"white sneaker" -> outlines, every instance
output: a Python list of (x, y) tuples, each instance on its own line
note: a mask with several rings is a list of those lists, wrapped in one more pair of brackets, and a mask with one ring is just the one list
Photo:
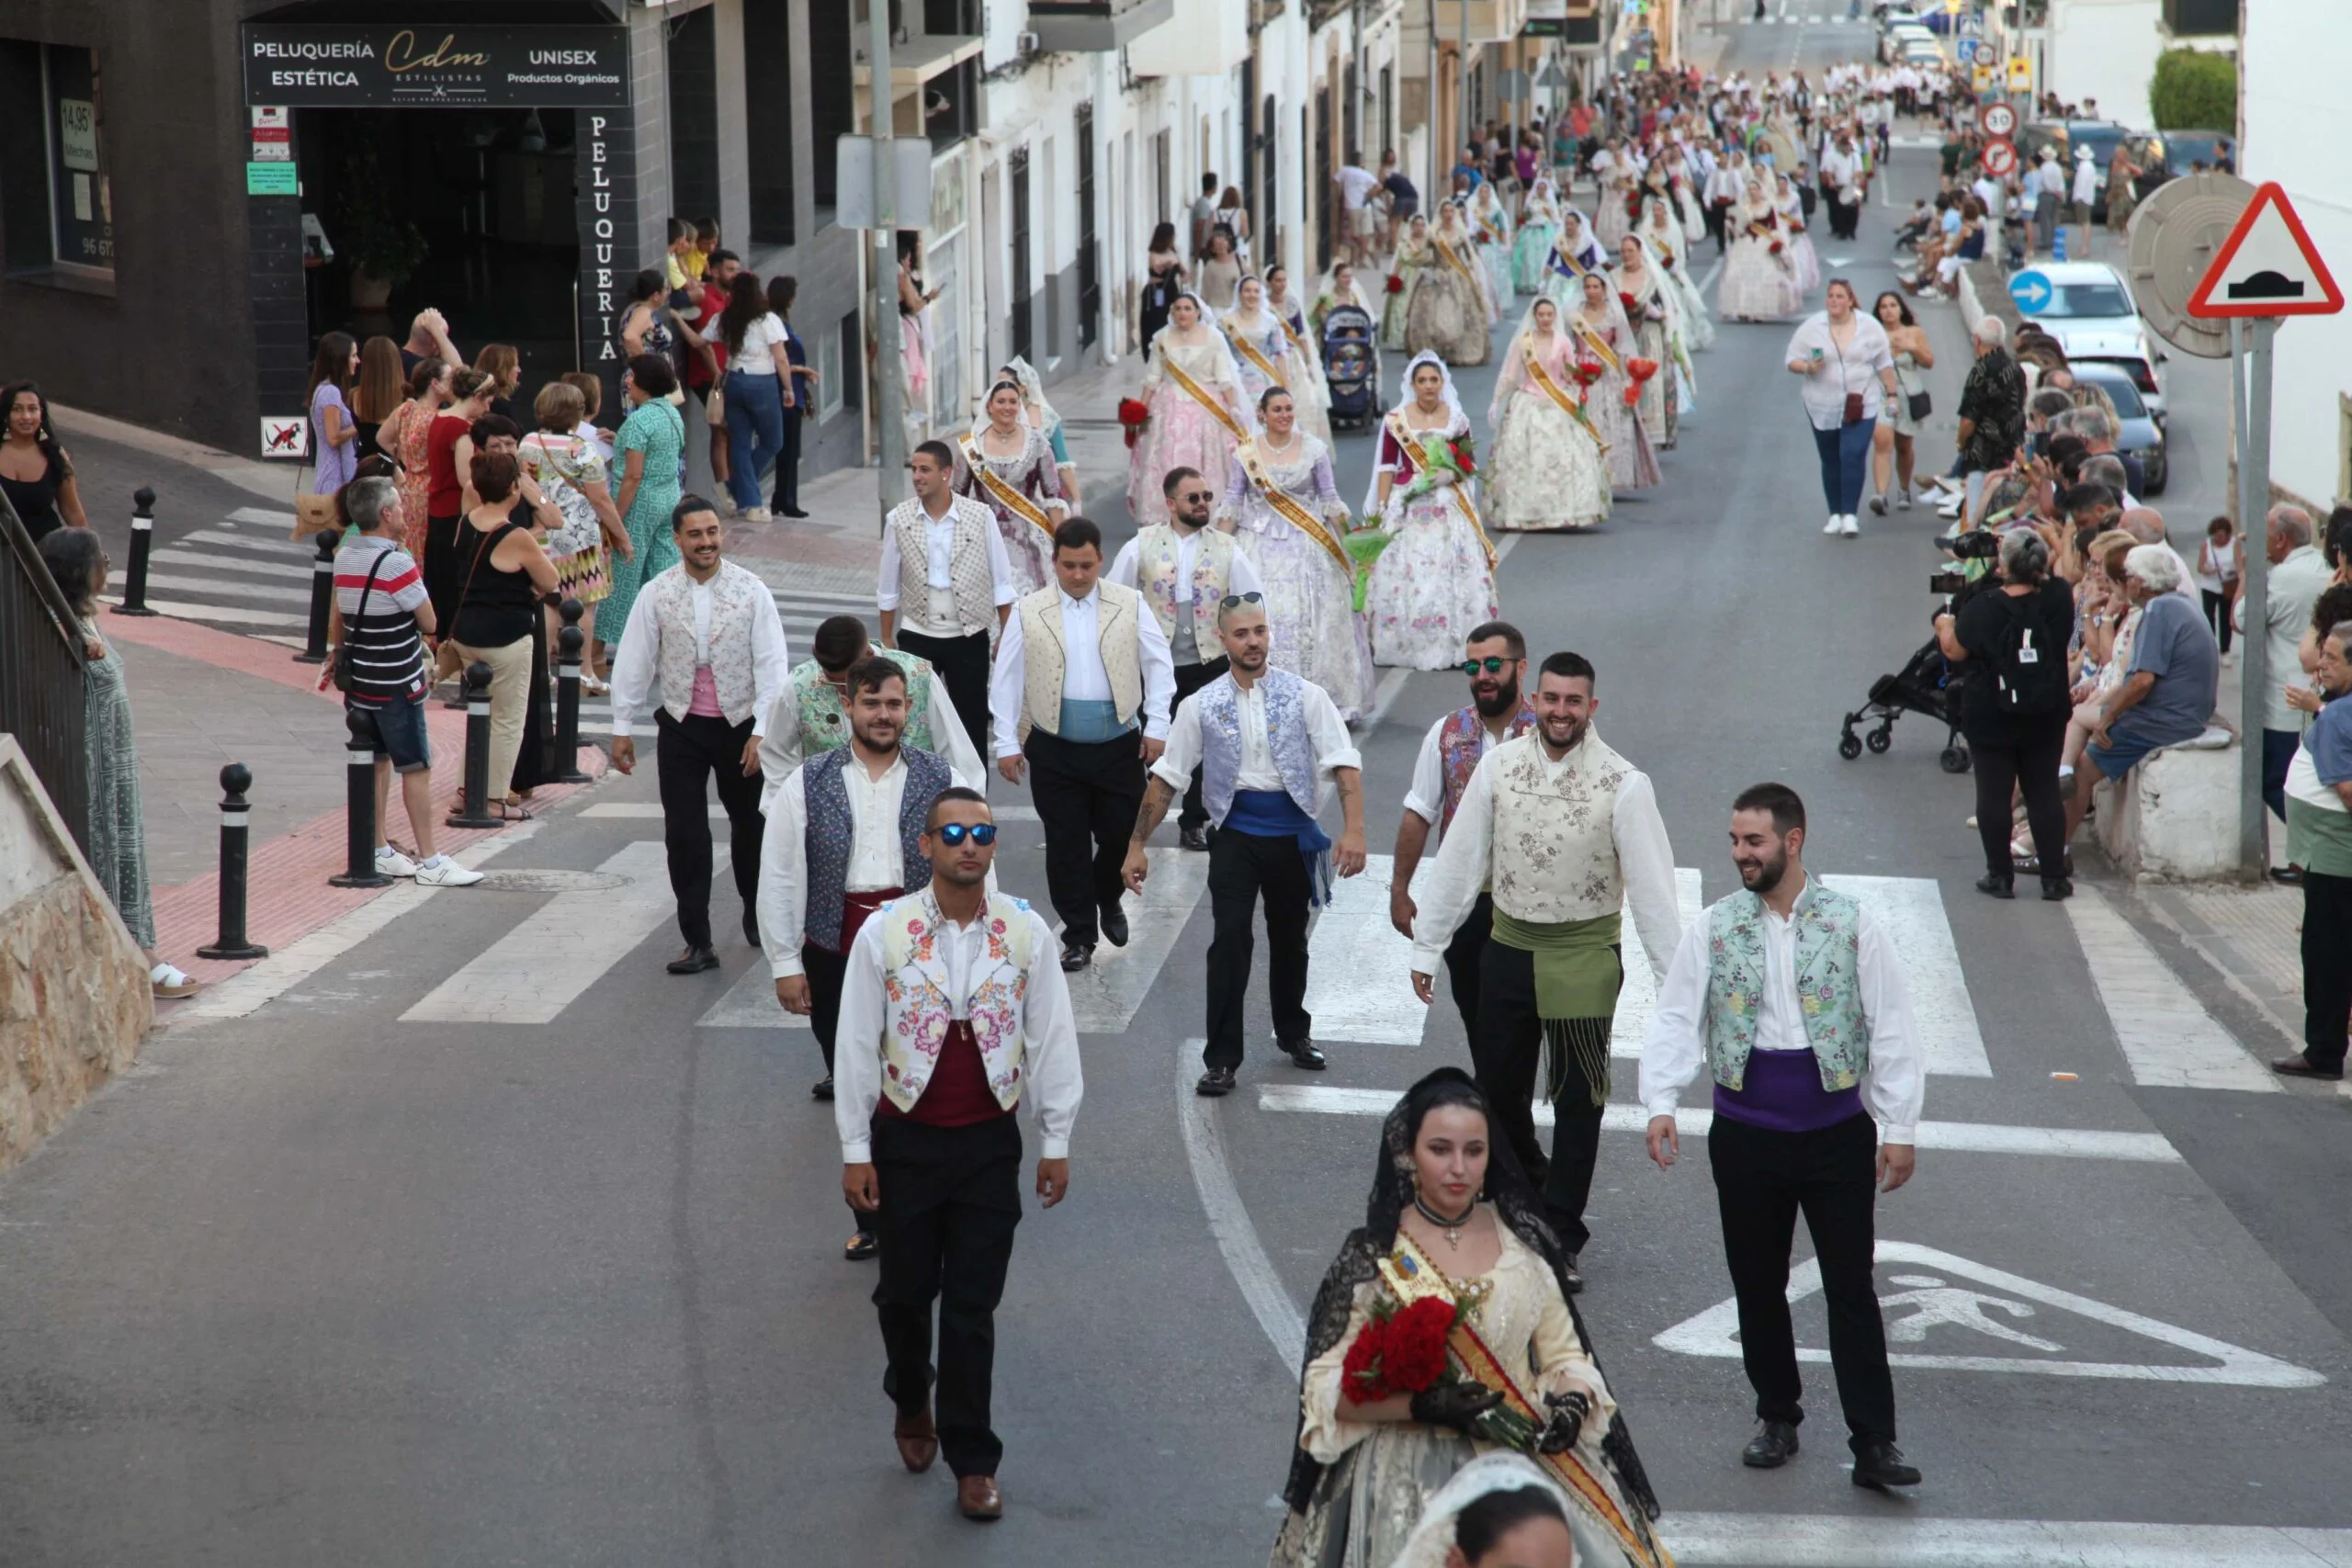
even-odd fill
[(1840, 520), (1840, 535), (1845, 537), (1856, 537), (1859, 533), (1858, 517), (1854, 514), (1844, 514)]
[(1948, 520), (1956, 520), (1960, 518), (1964, 508), (1964, 496), (1954, 496), (1950, 500), (1939, 504), (1937, 508), (1938, 517)]
[(741, 520), (753, 523), (765, 523), (773, 520), (773, 513), (763, 505), (744, 510), (741, 514)]
[(393, 847), (385, 846), (376, 850), (375, 863), (376, 869), (379, 874), (395, 877), (414, 877), (418, 872), (418, 864)]
[(1840, 515), (1833, 513), (1829, 516), (1823, 532), (1826, 536), (1834, 536), (1840, 532), (1842, 520)]
[(445, 854), (437, 863), (419, 866), (415, 873), (415, 881), (422, 886), (456, 887), (471, 886), (484, 880), (484, 874), (465, 867)]

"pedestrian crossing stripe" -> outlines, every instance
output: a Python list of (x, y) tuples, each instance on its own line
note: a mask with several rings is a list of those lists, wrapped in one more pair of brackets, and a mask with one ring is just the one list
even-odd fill
[(2064, 906), (2094, 984), (2136, 1083), (2162, 1087), (2281, 1092), (2277, 1077), (2212, 1018), (2150, 944), (2094, 886), (2077, 883), (2075, 895)]
[[(2319, 1387), (2328, 1380), (2316, 1371), (1928, 1247), (1881, 1238), (1874, 1258), (1881, 1269), (1906, 1264), (1935, 1272), (1895, 1275), (1888, 1281), (1904, 1289), (1880, 1298), (1890, 1347), (1908, 1344), (1962, 1345), (1980, 1350), (1983, 1344), (2011, 1346), (2046, 1357), (1889, 1350), (1888, 1363), (1898, 1368), (2286, 1389)], [(2141, 1363), (2055, 1359), (2066, 1347), (2036, 1329), (2065, 1333), (2064, 1323), (2048, 1323), (2040, 1313), (2046, 1306), (2104, 1325), (2200, 1360)], [(1696, 1357), (1735, 1359), (1741, 1355), (1736, 1298), (1726, 1300), (1654, 1337), (1659, 1348)], [(1792, 1305), (1823, 1290), (1818, 1259), (1808, 1259), (1792, 1271), (1787, 1298)], [(1800, 1362), (1827, 1363), (1826, 1348), (1798, 1347)], [(1952, 1286), (1946, 1277), (1968, 1280), (1985, 1291)]]

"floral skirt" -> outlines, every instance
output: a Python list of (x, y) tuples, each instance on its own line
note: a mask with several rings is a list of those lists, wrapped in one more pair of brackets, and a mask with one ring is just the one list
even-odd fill
[(1320, 546), (1270, 507), (1254, 487), (1248, 493), (1236, 531), (1236, 545), (1255, 565), (1266, 589), (1271, 664), (1322, 687), (1346, 719), (1353, 723), (1371, 708), (1376, 678), (1363, 617), (1353, 611), (1353, 576)]
[(1432, 351), (1453, 367), (1486, 365), (1491, 349), (1491, 326), (1477, 290), (1466, 276), (1441, 265), (1421, 270), (1415, 277), (1406, 303), (1404, 349), (1409, 354)]
[(1501, 613), (1493, 574), (1476, 532), (1448, 487), (1442, 485), (1408, 502), (1392, 502), (1391, 541), (1372, 566), (1366, 597), (1370, 637), (1376, 664), (1432, 671), (1458, 666), (1467, 632)]
[(1513, 248), (1513, 270), (1516, 291), (1522, 294), (1538, 294), (1544, 290), (1552, 253), (1559, 232), (1557, 224), (1538, 220), (1524, 224), (1518, 232)]
[[(1162, 479), (1169, 471), (1180, 466), (1194, 468), (1206, 481), (1213, 494), (1224, 495), (1227, 489), (1236, 442), (1227, 425), (1171, 380), (1164, 381), (1148, 398), (1149, 421), (1131, 449), (1127, 491), (1129, 512), (1138, 528), (1168, 521)], [(1045, 560), (1040, 553), (1037, 570), (1044, 571)], [(1036, 531), (1025, 521), (1020, 526)]]
[(564, 596), (577, 600), (584, 608), (600, 604), (610, 595), (613, 586), (602, 541), (584, 549), (554, 558), (560, 591)]
[(1789, 253), (1792, 258), (1797, 285), (1801, 294), (1808, 295), (1822, 284), (1822, 274), (1815, 248), (1808, 235), (1797, 234), (1789, 243)]
[(1722, 315), (1770, 321), (1793, 315), (1803, 303), (1793, 266), (1785, 264), (1786, 257), (1773, 257), (1766, 242), (1743, 236), (1735, 241), (1724, 262), (1718, 288), (1717, 309)]
[(1611, 483), (1604, 461), (1590, 434), (1540, 389), (1515, 392), (1506, 410), (1486, 470), (1490, 479), (1487, 521), (1492, 530), (1544, 531), (1589, 527), (1606, 519), (1611, 510)]

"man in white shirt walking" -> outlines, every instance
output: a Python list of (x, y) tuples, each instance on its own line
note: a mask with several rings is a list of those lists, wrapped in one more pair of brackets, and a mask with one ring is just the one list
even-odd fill
[(1685, 931), (1668, 964), (1641, 1055), (1640, 1096), (1649, 1113), (1648, 1154), (1663, 1170), (1677, 1162), (1679, 1100), (1703, 1066), (1714, 1079), (1709, 1150), (1737, 1307), (1743, 1359), (1762, 1427), (1742, 1453), (1748, 1468), (1778, 1468), (1797, 1453), (1802, 1391), (1787, 1293), (1794, 1220), (1802, 1210), (1816, 1252), (1827, 1307), (1831, 1359), (1853, 1453), (1852, 1483), (1883, 1491), (1920, 1482), (1896, 1446), (1894, 1403), (1881, 1309), (1872, 1280), (1875, 1197), (1901, 1187), (1912, 1175), (1925, 1073), (1897, 955), (1885, 933), (1855, 899), (1812, 880), (1803, 863), (1806, 822), (1802, 800), (1785, 785), (1765, 783), (1740, 794), (1730, 816), (1731, 850), (1744, 889), (1718, 901)]
[(914, 496), (892, 510), (884, 526), (876, 598), (883, 646), (929, 660), (967, 728), (974, 753), (986, 754), (991, 636), (1001, 628), (1017, 594), (1004, 541), (987, 505), (954, 493), (955, 453), (946, 444), (933, 439), (917, 446), (909, 464)]
[(2082, 238), (2079, 249), (2070, 249), (2070, 254), (2076, 260), (2089, 259), (2094, 204), (2098, 195), (2099, 175), (2090, 146), (2075, 147), (2071, 193), (2071, 220)]
[(1372, 257), (1374, 212), (1370, 203), (1371, 194), (1380, 187), (1380, 177), (1363, 167), (1361, 151), (1351, 148), (1336, 178), (1340, 189), (1345, 220), (1344, 239), (1351, 260), (1357, 265), (1365, 265)]
[(1828, 206), (1830, 231), (1833, 238), (1852, 239), (1856, 237), (1863, 191), (1863, 159), (1855, 147), (1851, 131), (1840, 126), (1833, 145), (1822, 154), (1820, 172), (1821, 193)]

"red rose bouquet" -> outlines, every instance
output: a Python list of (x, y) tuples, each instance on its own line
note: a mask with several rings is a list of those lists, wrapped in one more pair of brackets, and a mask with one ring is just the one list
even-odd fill
[(1657, 373), (1659, 367), (1657, 361), (1639, 356), (1625, 360), (1625, 367), (1629, 379), (1624, 393), (1625, 406), (1634, 407), (1638, 404), (1644, 385)]
[(1643, 307), (1633, 293), (1620, 290), (1618, 299), (1629, 321), (1638, 321), (1642, 314)]
[(1579, 358), (1572, 366), (1572, 374), (1579, 386), (1589, 388), (1600, 378), (1604, 372), (1601, 365), (1597, 360)]
[[(1369, 1319), (1343, 1359), (1341, 1393), (1346, 1403), (1360, 1404), (1423, 1393), (1438, 1386), (1476, 1382), (1455, 1368), (1447, 1344), (1458, 1314), (1453, 1303), (1430, 1296), (1400, 1307), (1385, 1296), (1374, 1303)], [(1540, 1433), (1536, 1424), (1506, 1405), (1497, 1405), (1472, 1422), (1471, 1436), (1532, 1454)]]
[(1783, 252), (1784, 246), (1782, 241), (1775, 240), (1770, 244), (1769, 254), (1774, 256), (1780, 256)]
[(1388, 294), (1395, 295), (1400, 294), (1404, 291), (1405, 284), (1400, 275), (1393, 274), (1387, 276), (1385, 290)]
[(1118, 423), (1124, 427), (1125, 444), (1130, 449), (1134, 446), (1142, 430), (1148, 423), (1149, 411), (1147, 403), (1132, 397), (1120, 400), (1117, 411)]

